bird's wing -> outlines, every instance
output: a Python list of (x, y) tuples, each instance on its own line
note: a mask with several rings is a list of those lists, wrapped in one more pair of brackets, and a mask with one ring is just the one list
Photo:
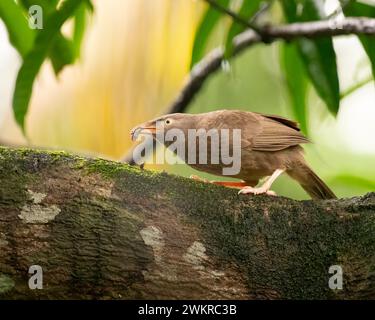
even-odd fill
[(251, 149), (258, 151), (276, 151), (280, 150), (303, 143), (309, 143), (309, 140), (301, 133), (297, 123), (293, 121), (277, 116), (272, 116), (257, 114), (259, 118), (260, 126), (261, 128), (257, 134), (253, 138), (251, 144)]
[(296, 122), (280, 116), (276, 115), (269, 115), (257, 113), (256, 114), (262, 117), (267, 117), (265, 118), (271, 119), (287, 126), (298, 131), (300, 131), (299, 124)]
[(309, 140), (301, 133), (297, 123), (279, 116), (271, 115), (265, 115), (257, 113), (251, 113), (247, 112), (242, 114), (242, 123), (244, 123), (242, 135), (242, 148), (246, 149), (250, 148), (256, 151), (277, 151), (285, 149), (289, 147), (309, 142)]
[(241, 149), (250, 149), (258, 151), (276, 151), (280, 150), (303, 143), (309, 143), (308, 139), (301, 134), (297, 123), (279, 116), (271, 115), (265, 115), (258, 113), (235, 110), (222, 110), (213, 112), (207, 114), (206, 117), (202, 118), (200, 126), (204, 128), (211, 128), (222, 129), (226, 128), (233, 129), (241, 129)]

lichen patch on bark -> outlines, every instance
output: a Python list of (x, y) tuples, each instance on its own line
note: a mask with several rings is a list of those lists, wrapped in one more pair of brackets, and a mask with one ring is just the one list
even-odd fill
[(34, 204), (40, 204), (42, 201), (46, 196), (46, 194), (42, 193), (34, 192), (31, 190), (27, 190), (27, 191), (29, 194), (31, 199), (33, 200)]
[(204, 270), (204, 267), (205, 268), (203, 264), (208, 258), (205, 252), (207, 250), (206, 249), (202, 243), (197, 241), (193, 241), (195, 242), (188, 248), (186, 253), (183, 257), (186, 262), (190, 263), (193, 267), (193, 269), (200, 270)]
[(62, 211), (55, 205), (44, 207), (40, 205), (26, 205), (22, 207), (21, 214), (17, 216), (26, 223), (33, 224), (38, 224), (40, 223), (45, 224), (55, 219), (55, 217)]
[(32, 190), (28, 190), (30, 197), (34, 204), (26, 204), (22, 207), (21, 212), (18, 216), (23, 222), (31, 224), (45, 224), (55, 219), (55, 218), (62, 210), (55, 205), (43, 205), (41, 204), (43, 200), (47, 195), (42, 193), (33, 192)]
[(146, 245), (147, 245), (151, 246), (153, 250), (156, 263), (160, 263), (162, 258), (162, 253), (165, 243), (164, 244), (164, 239), (163, 232), (158, 228), (154, 226), (149, 226), (145, 228), (143, 228), (140, 232), (141, 236)]

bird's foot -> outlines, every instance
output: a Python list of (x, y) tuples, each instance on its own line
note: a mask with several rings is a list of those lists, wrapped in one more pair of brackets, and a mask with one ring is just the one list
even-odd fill
[(190, 179), (192, 179), (196, 181), (208, 183), (210, 182), (209, 180), (202, 178), (196, 175), (190, 175)]
[(245, 186), (245, 187), (241, 189), (238, 193), (239, 194), (252, 194), (256, 195), (261, 194), (265, 194), (273, 196), (274, 196), (278, 195), (273, 191), (263, 187), (263, 186), (257, 188), (255, 187)]
[(196, 181), (204, 182), (206, 183), (210, 183), (223, 186), (235, 188), (241, 188), (246, 186), (246, 183), (243, 181), (220, 181), (203, 179), (196, 175), (191, 175), (190, 178)]

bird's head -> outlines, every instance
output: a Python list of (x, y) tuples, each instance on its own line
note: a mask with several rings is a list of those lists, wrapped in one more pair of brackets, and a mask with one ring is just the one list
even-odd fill
[(164, 132), (164, 134), (169, 130), (174, 129), (178, 129), (187, 132), (188, 129), (192, 129), (196, 127), (196, 119), (195, 115), (178, 113), (171, 114), (165, 115), (143, 123), (135, 127), (131, 131), (131, 139), (135, 140), (141, 135), (146, 134), (150, 134), (156, 137), (157, 131)]

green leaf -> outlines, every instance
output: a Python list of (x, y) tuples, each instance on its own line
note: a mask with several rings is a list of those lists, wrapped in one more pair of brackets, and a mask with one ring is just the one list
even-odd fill
[(285, 17), (288, 22), (294, 22), (298, 21), (297, 16), (297, 5), (295, 1), (293, 0), (280, 0), (281, 4), (284, 14)]
[[(233, 38), (240, 33), (246, 29), (246, 27), (232, 20), (230, 28), (227, 35), (225, 47), (225, 57), (228, 58), (232, 55), (233, 51)], [(259, 10), (260, 4), (263, 0), (243, 0), (242, 4), (237, 14), (241, 17), (245, 19), (249, 19)]]
[[(72, 45), (70, 41), (59, 32), (55, 38), (50, 48), (48, 55), (51, 61), (55, 74), (58, 75), (59, 73), (65, 66), (74, 62), (74, 57)], [(56, 12), (58, 3), (58, 0), (20, 0), (21, 4), (27, 12), (32, 5), (37, 5), (41, 7), (43, 11), (43, 15), (44, 19), (48, 18), (52, 13)], [(36, 30), (37, 34), (40, 30)]]
[(15, 47), (22, 57), (26, 55), (32, 47), (34, 41), (35, 35), (34, 30), (30, 29), (28, 25), (28, 21), (26, 13), (23, 11), (22, 7), (16, 4), (14, 0), (0, 0), (0, 17), (3, 21), (7, 29), (9, 37), (11, 44)]
[(18, 2), (22, 5), (24, 9), (28, 12), (29, 8), (34, 5), (37, 5), (41, 7), (43, 11), (43, 14), (44, 18), (48, 16), (50, 14), (55, 11), (58, 3), (58, 0), (18, 0)]
[(303, 39), (299, 41), (299, 48), (310, 78), (318, 94), (325, 102), (332, 114), (336, 115), (339, 109), (340, 97), (340, 92), (337, 72), (336, 57), (331, 39), (321, 39), (313, 41), (309, 39)]
[[(308, 73), (317, 92), (326, 104), (329, 110), (335, 115), (337, 114), (340, 102), (340, 92), (338, 76), (337, 72), (336, 55), (334, 50), (332, 38), (321, 38), (316, 40), (304, 39), (300, 39), (299, 44), (301, 54), (307, 68)], [(321, 20), (325, 18), (324, 11), (324, 0), (305, 0), (301, 16), (302, 21)]]
[(307, 111), (306, 102), (307, 86), (308, 82), (306, 77), (305, 70), (303, 63), (299, 54), (298, 48), (296, 43), (284, 43), (280, 46), (281, 54), (281, 64), (288, 89), (291, 102), (292, 102), (294, 116), (299, 123), (302, 131), (307, 135)]
[(55, 40), (49, 53), (54, 70), (57, 76), (63, 68), (67, 65), (73, 64), (79, 57), (81, 50), (81, 46), (85, 31), (86, 23), (86, 17), (88, 12), (93, 12), (93, 8), (91, 2), (86, 0), (79, 7), (76, 11), (74, 17), (74, 28), (73, 33), (72, 40), (66, 38), (60, 33), (57, 35)]
[[(73, 41), (64, 36), (60, 31), (55, 38), (52, 44), (48, 55), (51, 61), (55, 74), (58, 75), (62, 70), (66, 66), (74, 63), (76, 57), (79, 53), (80, 45), (75, 46), (74, 39)], [(45, 19), (52, 14), (57, 11), (58, 0), (21, 0), (20, 2), (26, 11), (31, 5), (38, 5), (42, 7), (43, 11), (43, 15)], [(76, 16), (81, 8), (89, 7), (89, 1), (85, 0), (77, 10)], [(76, 18), (75, 20), (75, 27), (76, 25)], [(79, 41), (82, 39), (78, 39)]]
[[(192, 67), (204, 56), (206, 45), (209, 39), (211, 33), (223, 14), (219, 12), (214, 8), (210, 6), (204, 14), (202, 19), (197, 29), (195, 36), (192, 53), (191, 66)], [(229, 0), (217, 0), (217, 3), (224, 7), (228, 7), (229, 3)]]
[(74, 56), (75, 59), (79, 58), (81, 50), (81, 46), (85, 31), (86, 23), (86, 17), (87, 11), (93, 12), (93, 8), (92, 5), (90, 1), (85, 1), (77, 10), (74, 19), (74, 26), (73, 41), (72, 41)]
[(73, 16), (76, 10), (84, 0), (65, 0), (59, 9), (48, 16), (44, 21), (44, 28), (38, 32), (34, 45), (30, 52), (25, 57), (22, 65), (18, 73), (16, 83), (13, 99), (13, 110), (15, 118), (23, 131), (25, 131), (24, 122), (32, 92), (33, 84), (43, 62), (47, 56), (50, 48), (54, 40), (59, 33), (62, 26), (66, 20)]
[(94, 7), (91, 0), (85, 0), (85, 3), (89, 12), (92, 13), (94, 12)]
[[(318, 94), (326, 104), (329, 110), (335, 115), (339, 109), (340, 97), (340, 91), (337, 71), (336, 56), (331, 38), (320, 38), (315, 40), (309, 39), (301, 39), (297, 41), (299, 51), (310, 79), (315, 89)], [(282, 1), (285, 16), (288, 22), (304, 21), (321, 20), (325, 18), (323, 8), (324, 4), (323, 0), (299, 0), (300, 5), (303, 5), (301, 13), (297, 12), (297, 6), (295, 1), (287, 0)]]
[(359, 2), (351, 0), (344, 6), (343, 7), (344, 14), (347, 16), (358, 17), (374, 17), (375, 15), (375, 4), (372, 5), (361, 2)]
[[(375, 18), (375, 7), (364, 3), (360, 3), (351, 1), (343, 8), (344, 13), (346, 16), (359, 17), (371, 17)], [(371, 63), (373, 76), (375, 77), (375, 40), (373, 36), (362, 35), (358, 36), (358, 37)]]
[(65, 37), (59, 32), (56, 36), (51, 47), (49, 51), (49, 55), (55, 74), (58, 75), (66, 65), (72, 64), (75, 60), (73, 45), (72, 41)]

